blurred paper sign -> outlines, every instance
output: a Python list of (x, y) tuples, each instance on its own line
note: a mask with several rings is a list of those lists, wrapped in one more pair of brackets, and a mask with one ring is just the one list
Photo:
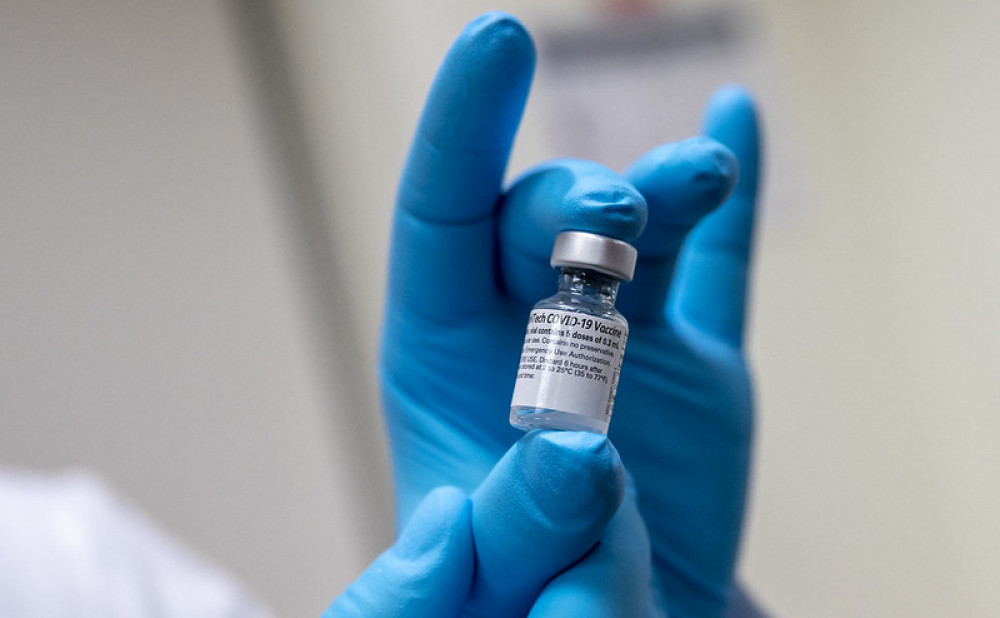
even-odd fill
[[(727, 83), (746, 84), (773, 113), (775, 98), (769, 94), (774, 76), (755, 42), (752, 16), (744, 7), (718, 6), (708, 11), (659, 10), (604, 19), (581, 25), (555, 25), (538, 30), (539, 66), (534, 94), (544, 126), (543, 137), (553, 155), (592, 159), (621, 172), (645, 151), (659, 144), (699, 134), (703, 106), (714, 90)], [(785, 147), (781, 153), (768, 152), (765, 168), (769, 174), (780, 166), (781, 193), (788, 193), (791, 175), (784, 163), (792, 160)], [(771, 182), (765, 183), (769, 213), (787, 210), (775, 207), (776, 196)]]
[(707, 13), (687, 14), (675, 12), (610, 19), (571, 29), (542, 31), (539, 36), (540, 60), (537, 94), (551, 146), (560, 154), (593, 159), (620, 171), (645, 150), (661, 142), (680, 139), (697, 133), (703, 103), (719, 84), (752, 81), (753, 62), (748, 51), (748, 36), (737, 13), (718, 11)]

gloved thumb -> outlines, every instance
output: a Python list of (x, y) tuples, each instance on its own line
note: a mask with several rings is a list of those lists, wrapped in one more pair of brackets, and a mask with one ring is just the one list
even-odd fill
[(474, 564), (470, 500), (463, 491), (453, 487), (441, 487), (429, 493), (413, 513), (395, 544), (378, 557), (367, 570), (338, 597), (324, 614), (323, 618), (355, 618), (387, 617), (439, 618), (458, 615), (469, 594)]
[(586, 554), (599, 540), (621, 503), (624, 490), (624, 470), (617, 452), (605, 435), (582, 432), (533, 431), (517, 442), (498, 463), (472, 495), (472, 521), (476, 556), (475, 579), (466, 612), (470, 616), (524, 616), (546, 583)]

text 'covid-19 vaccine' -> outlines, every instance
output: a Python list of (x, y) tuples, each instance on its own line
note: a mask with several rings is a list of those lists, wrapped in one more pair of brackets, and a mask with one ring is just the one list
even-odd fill
[(511, 403), (510, 424), (525, 431), (538, 428), (588, 431), (606, 434), (611, 417), (618, 380), (628, 334), (628, 323), (614, 306), (620, 282), (632, 280), (637, 257), (636, 248), (620, 240), (587, 232), (567, 231), (557, 235), (550, 261), (551, 265), (560, 270), (558, 292), (536, 304), (530, 314)]

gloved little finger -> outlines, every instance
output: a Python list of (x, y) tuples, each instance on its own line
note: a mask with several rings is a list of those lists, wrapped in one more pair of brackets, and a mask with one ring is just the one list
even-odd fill
[(547, 584), (532, 607), (529, 618), (558, 618), (568, 616), (585, 616), (591, 618), (650, 617), (662, 615), (661, 608), (656, 605), (656, 591), (652, 584), (651, 554), (648, 534), (638, 508), (634, 491), (631, 486), (621, 507), (601, 540), (589, 554)]
[(586, 432), (532, 431), (515, 444), (472, 495), (476, 572), (465, 616), (524, 616), (546, 582), (586, 554), (602, 535), (618, 508), (624, 491), (624, 471), (617, 452), (605, 436)]
[(590, 161), (575, 159), (558, 159), (535, 166), (520, 176), (509, 188), (501, 204), (499, 230), (502, 285), (506, 292), (523, 305), (531, 305), (555, 291), (556, 274), (549, 263), (555, 237), (564, 230), (586, 231), (632, 242), (639, 236), (646, 222), (646, 204), (643, 196), (622, 177), (608, 168)]
[(738, 158), (741, 177), (731, 196), (722, 207), (709, 215), (696, 227), (682, 253), (670, 302), (677, 314), (695, 327), (736, 347), (741, 346), (743, 340), (746, 298), (759, 177), (760, 149), (760, 130), (756, 107), (750, 94), (744, 88), (729, 86), (715, 93), (706, 107), (703, 129), (705, 134), (726, 145)]
[(441, 487), (429, 493), (414, 512), (395, 544), (377, 558), (367, 570), (338, 597), (324, 614), (322, 618), (387, 618), (391, 617), (424, 618), (446, 618), (458, 615), (470, 591), (474, 561), (471, 521), (471, 504), (467, 495), (455, 487)]

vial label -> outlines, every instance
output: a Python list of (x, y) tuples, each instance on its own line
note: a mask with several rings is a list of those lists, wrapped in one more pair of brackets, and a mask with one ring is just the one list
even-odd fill
[(532, 407), (578, 414), (606, 421), (610, 420), (624, 350), (628, 334), (627, 327), (619, 322), (576, 312), (547, 309), (535, 309), (530, 315), (511, 405)]

